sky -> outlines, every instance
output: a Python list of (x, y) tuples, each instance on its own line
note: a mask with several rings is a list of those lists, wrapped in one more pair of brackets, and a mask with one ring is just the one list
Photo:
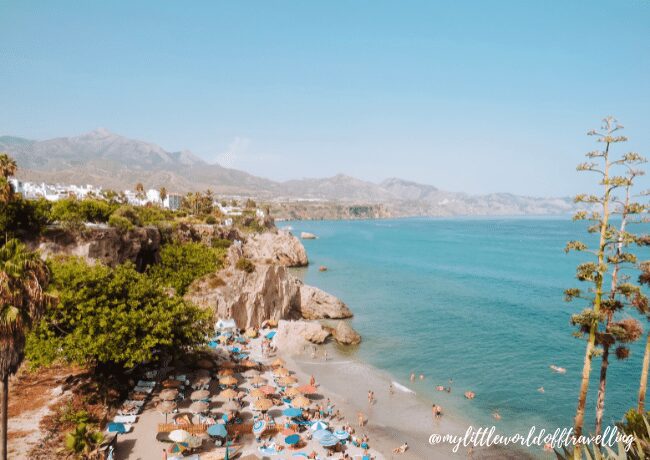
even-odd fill
[[(38, 139), (76, 135), (101, 127), (128, 137), (153, 142), (170, 151), (188, 149), (204, 159), (275, 180), (330, 176), (341, 173), (376, 182), (391, 176), (431, 184), (445, 190), (475, 193), (504, 192), (538, 196), (567, 196), (589, 188), (595, 178), (574, 171), (584, 153), (597, 147), (585, 133), (607, 115), (616, 115), (630, 140), (621, 150), (633, 150), (650, 157), (650, 0), (440, 1), (175, 1), (0, 1), (0, 133)], [(650, 189), (650, 177), (641, 184)]]

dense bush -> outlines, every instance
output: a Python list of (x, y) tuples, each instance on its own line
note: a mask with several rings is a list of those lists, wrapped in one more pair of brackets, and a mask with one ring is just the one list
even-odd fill
[(150, 266), (147, 273), (160, 285), (174, 288), (179, 295), (185, 294), (189, 285), (196, 279), (210, 273), (214, 272), (222, 266), (225, 250), (210, 248), (200, 243), (187, 243), (183, 244), (173, 243), (164, 246), (161, 251), (161, 258), (160, 263)]
[(114, 211), (111, 217), (116, 226), (124, 227), (124, 220), (128, 221), (132, 226), (138, 226), (142, 225), (140, 217), (139, 210), (134, 207), (130, 205), (122, 205)]
[(224, 249), (228, 249), (232, 243), (233, 242), (227, 239), (217, 238), (216, 237), (211, 240), (211, 246), (214, 248)]
[(242, 257), (236, 262), (236, 268), (240, 270), (244, 271), (247, 273), (251, 273), (255, 270), (255, 266), (253, 262), (246, 258)]
[(3, 205), (0, 214), (0, 233), (3, 237), (32, 238), (38, 236), (42, 230), (50, 221), (50, 213), (51, 203), (42, 198), (38, 200), (26, 200), (18, 196), (16, 198)]
[(117, 207), (117, 204), (112, 204), (104, 200), (98, 199), (88, 198), (81, 200), (74, 198), (65, 198), (53, 203), (51, 208), (50, 217), (52, 221), (58, 222), (66, 226), (77, 226), (86, 222), (95, 223), (104, 223), (108, 222), (111, 215)]
[(131, 263), (118, 266), (114, 269), (98, 264), (92, 266), (77, 257), (51, 261), (52, 280), (51, 285), (59, 300), (58, 304), (50, 308), (43, 319), (27, 339), (26, 355), (33, 366), (46, 365), (60, 359), (70, 362), (110, 368), (128, 368), (153, 359), (158, 351), (177, 352), (203, 343), (208, 326), (209, 313), (177, 297), (170, 297), (156, 281), (145, 275), (137, 272)]

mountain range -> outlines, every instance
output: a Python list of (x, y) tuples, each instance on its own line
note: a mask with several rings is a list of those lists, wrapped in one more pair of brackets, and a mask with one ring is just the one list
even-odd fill
[(479, 195), (442, 191), (433, 186), (395, 178), (387, 179), (377, 184), (340, 174), (329, 178), (292, 180), (284, 182), (278, 182), (252, 175), (245, 172), (208, 163), (188, 151), (169, 152), (155, 144), (127, 138), (102, 128), (74, 137), (62, 137), (40, 141), (11, 136), (0, 136), (0, 151), (5, 151), (15, 158), (19, 167), (19, 177), (24, 180), (53, 183), (88, 184), (119, 190), (132, 189), (139, 181), (147, 188), (159, 188), (164, 186), (171, 192), (184, 192), (212, 189), (216, 194), (250, 196), (263, 200), (286, 201), (314, 200), (337, 203), (382, 205), (390, 215), (400, 216), (481, 215), (523, 215), (564, 214), (574, 210), (571, 198), (546, 198), (519, 196), (506, 193)]

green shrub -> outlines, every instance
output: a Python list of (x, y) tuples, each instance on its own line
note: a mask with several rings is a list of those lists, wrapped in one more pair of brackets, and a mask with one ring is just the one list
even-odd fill
[(51, 221), (50, 215), (51, 203), (43, 198), (36, 200), (27, 200), (17, 195), (14, 199), (10, 201), (0, 209), (0, 233), (3, 236), (23, 238), (30, 238), (38, 236), (46, 225)]
[(214, 225), (217, 223), (217, 219), (212, 215), (208, 215), (205, 219), (205, 223), (210, 225)]
[(247, 273), (251, 273), (255, 270), (255, 266), (252, 261), (244, 257), (241, 257), (236, 263), (236, 268), (240, 270), (244, 271)]
[(134, 228), (133, 223), (128, 219), (124, 217), (116, 215), (111, 215), (109, 219), (108, 224), (112, 227), (114, 227), (125, 231)]
[(227, 239), (217, 238), (213, 238), (211, 241), (211, 245), (213, 248), (224, 249), (228, 249), (232, 243), (233, 242)]
[[(132, 226), (140, 226), (142, 223), (137, 209), (130, 205), (122, 205), (114, 211), (111, 217), (119, 217), (128, 220)], [(121, 221), (115, 221), (118, 222), (123, 222)]]
[(59, 200), (52, 205), (50, 213), (51, 220), (58, 222), (65, 226), (70, 226), (75, 227), (87, 222), (92, 223), (104, 223), (108, 222), (110, 215), (116, 210), (116, 205), (100, 199), (88, 198), (81, 200), (72, 197)]

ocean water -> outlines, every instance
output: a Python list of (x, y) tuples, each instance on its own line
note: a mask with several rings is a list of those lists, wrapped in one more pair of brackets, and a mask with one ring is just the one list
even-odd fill
[[(504, 433), (527, 433), (531, 426), (553, 430), (558, 427), (571, 427), (575, 413), (585, 342), (572, 336), (573, 329), (569, 323), (570, 315), (583, 307), (563, 302), (563, 289), (580, 285), (574, 278), (575, 267), (585, 255), (563, 253), (566, 240), (578, 239), (587, 240), (584, 223), (575, 223), (567, 218), (514, 219), (412, 219), (357, 221), (299, 221), (280, 223), (292, 227), (295, 235), (304, 230), (319, 235), (317, 240), (304, 240), (311, 264), (304, 274), (305, 282), (319, 287), (343, 299), (356, 314), (351, 323), (365, 339), (355, 353), (357, 358), (385, 371), (429, 401), (442, 405), (447, 413), (476, 424), (495, 425)], [(621, 419), (625, 411), (635, 406), (644, 341), (633, 345), (630, 360), (610, 362), (604, 421), (611, 424)], [(587, 429), (592, 427), (595, 414), (594, 404), (600, 360), (595, 359), (586, 417)], [(447, 385), (453, 378), (451, 394), (435, 391), (435, 385)], [(552, 373), (550, 364), (566, 367), (566, 374)], [(466, 390), (474, 391), (477, 397), (470, 402), (462, 396)], [(425, 375), (424, 380), (409, 381), (410, 372)], [(499, 422), (491, 416), (496, 409), (502, 416)], [(320, 264), (329, 267), (327, 272), (318, 272)], [(536, 390), (542, 386), (546, 389), (543, 394)]]

